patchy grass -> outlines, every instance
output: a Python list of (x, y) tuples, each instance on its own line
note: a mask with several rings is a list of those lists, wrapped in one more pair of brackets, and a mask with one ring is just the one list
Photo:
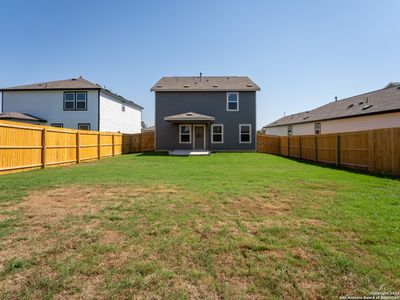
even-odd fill
[(311, 165), (264, 154), (217, 153), (207, 157), (171, 157), (155, 154), (122, 156), (87, 164), (0, 176), (0, 297), (5, 298), (194, 298), (336, 298), (341, 295), (363, 295), (378, 291), (395, 291), (400, 289), (400, 181)]

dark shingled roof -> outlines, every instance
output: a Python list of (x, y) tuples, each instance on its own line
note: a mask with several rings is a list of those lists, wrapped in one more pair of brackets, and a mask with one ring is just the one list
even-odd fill
[(214, 121), (215, 119), (214, 117), (200, 114), (192, 112), (188, 112), (186, 113), (175, 115), (164, 117), (164, 120), (167, 121), (173, 122), (182, 121), (182, 122), (189, 121)]
[(175, 76), (173, 77), (164, 77), (159, 80), (151, 89), (151, 91), (161, 92), (162, 91), (169, 91), (167, 92), (176, 91), (259, 91), (260, 89), (257, 85), (246, 76), (201, 76), (203, 77), (195, 76), (183, 76), (181, 77)]
[(48, 82), (38, 83), (27, 85), (23, 85), (12, 87), (4, 88), (0, 90), (7, 91), (30, 90), (65, 90), (72, 89), (70, 90), (83, 89), (101, 89), (101, 86), (93, 83), (81, 77), (77, 78), (73, 78), (64, 80), (52, 81)]
[(16, 112), (3, 112), (5, 113), (0, 113), (0, 119), (7, 120), (21, 120), (30, 121), (43, 122), (47, 122), (47, 121), (38, 117), (36, 117), (32, 115)]
[(400, 111), (400, 84), (390, 83), (385, 88), (375, 91), (332, 102), (312, 110), (294, 114), (283, 117), (265, 126), (266, 127), (271, 127), (294, 124), (321, 121), (323, 120), (338, 119), (359, 116), (384, 113), (389, 112)]
[(18, 86), (5, 88), (0, 89), (0, 91), (17, 91), (48, 90), (100, 90), (114, 96), (123, 102), (130, 104), (140, 109), (144, 109), (141, 106), (107, 89), (103, 88), (99, 85), (91, 82), (87, 80), (80, 76), (81, 77), (62, 80), (54, 81), (25, 85)]

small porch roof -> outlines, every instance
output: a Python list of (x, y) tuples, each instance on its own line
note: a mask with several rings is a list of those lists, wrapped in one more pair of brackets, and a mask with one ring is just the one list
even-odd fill
[(166, 121), (175, 123), (180, 122), (186, 123), (195, 122), (212, 122), (216, 119), (214, 117), (196, 113), (192, 112), (188, 112), (186, 113), (168, 116), (164, 117), (165, 122)]

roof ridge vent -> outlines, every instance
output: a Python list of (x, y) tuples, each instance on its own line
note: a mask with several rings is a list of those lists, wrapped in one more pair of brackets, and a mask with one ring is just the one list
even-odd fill
[(362, 110), (365, 110), (373, 106), (374, 105), (371, 104), (367, 105), (363, 107), (362, 106)]
[(77, 79), (76, 78), (72, 78), (71, 81), (76, 81)]
[(194, 114), (191, 112), (186, 113), (187, 116), (192, 116)]

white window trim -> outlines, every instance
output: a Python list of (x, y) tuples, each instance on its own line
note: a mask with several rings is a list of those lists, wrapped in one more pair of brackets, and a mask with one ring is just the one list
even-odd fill
[[(224, 124), (212, 124), (211, 129), (211, 142), (214, 144), (223, 144), (224, 142)], [(213, 128), (217, 126), (221, 126), (222, 127), (221, 136), (222, 137), (220, 142), (218, 141), (214, 141), (214, 137)]]
[[(239, 111), (239, 93), (237, 92), (227, 92), (226, 95), (226, 111)], [(237, 109), (229, 109), (229, 95), (231, 94), (236, 94), (237, 96)]]
[[(242, 144), (248, 144), (252, 143), (252, 128), (251, 124), (239, 124), (239, 143)], [(249, 126), (249, 133), (250, 137), (248, 142), (246, 141), (242, 142), (241, 139), (241, 128), (244, 126)]]
[[(180, 124), (179, 127), (179, 133), (178, 131), (179, 137), (179, 144), (191, 144), (192, 142), (192, 128), (191, 124)], [(183, 126), (189, 126), (189, 142), (182, 142), (181, 137), (182, 136), (181, 133), (181, 127)]]

